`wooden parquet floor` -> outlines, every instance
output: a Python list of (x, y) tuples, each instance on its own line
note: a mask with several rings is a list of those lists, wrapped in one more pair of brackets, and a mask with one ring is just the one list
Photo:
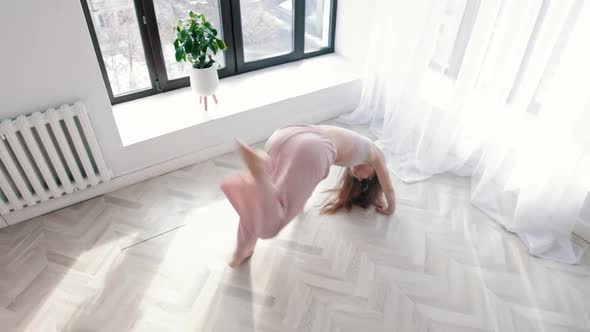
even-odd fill
[(313, 196), (303, 213), (273, 240), (260, 241), (252, 259), (236, 271), (226, 265), (234, 247), (237, 216), (218, 188), (220, 178), (243, 167), (236, 154), (229, 154), (137, 184), (132, 186), (5, 229), (0, 230), (0, 331), (438, 331), (590, 331), (590, 258), (575, 267), (532, 258), (517, 237), (505, 231), (469, 203), (469, 179), (442, 174), (422, 183), (407, 185), (394, 179), (398, 197), (398, 211), (392, 218), (358, 210), (333, 216), (320, 215), (317, 207), (323, 199), (322, 191), (335, 183), (339, 172), (336, 167)]

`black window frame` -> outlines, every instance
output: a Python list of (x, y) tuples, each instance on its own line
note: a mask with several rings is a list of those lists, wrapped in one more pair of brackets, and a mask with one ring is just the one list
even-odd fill
[[(328, 46), (311, 52), (305, 52), (305, 12), (306, 0), (293, 0), (294, 7), (293, 30), (293, 50), (289, 53), (248, 62), (244, 58), (244, 54), (241, 19), (240, 0), (218, 0), (221, 21), (223, 32), (223, 38), (227, 45), (227, 51), (225, 51), (225, 67), (218, 70), (220, 78), (232, 76), (252, 71), (334, 52), (337, 4), (337, 0), (331, 0), (329, 17), (330, 21), (328, 42)], [(110, 101), (113, 105), (189, 86), (189, 76), (170, 80), (168, 78), (153, 0), (133, 0), (134, 4), (147, 67), (152, 88), (114, 96), (104, 62), (87, 0), (80, 0), (92, 42)]]

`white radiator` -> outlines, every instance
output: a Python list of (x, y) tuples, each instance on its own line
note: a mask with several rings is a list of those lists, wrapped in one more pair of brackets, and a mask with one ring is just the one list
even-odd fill
[(78, 102), (73, 105), (64, 105), (57, 109), (50, 109), (44, 112), (37, 112), (27, 116), (20, 116), (14, 120), (5, 120), (0, 123), (0, 186), (0, 214), (5, 215), (18, 210), (105, 182), (111, 179), (111, 173), (107, 168), (97, 142), (86, 111), (83, 104)]

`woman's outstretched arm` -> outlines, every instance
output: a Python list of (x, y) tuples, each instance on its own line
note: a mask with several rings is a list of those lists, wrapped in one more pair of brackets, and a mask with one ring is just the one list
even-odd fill
[(372, 159), (372, 164), (378, 177), (379, 181), (387, 202), (387, 207), (381, 207), (379, 206), (376, 208), (378, 212), (388, 215), (394, 214), (396, 207), (395, 196), (395, 192), (391, 180), (384, 155), (380, 148), (373, 144)]

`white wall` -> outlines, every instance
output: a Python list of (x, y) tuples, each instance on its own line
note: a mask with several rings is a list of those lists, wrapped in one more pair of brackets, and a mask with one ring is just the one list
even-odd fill
[[(275, 129), (290, 122), (315, 122), (351, 110), (358, 98), (359, 86), (357, 82), (338, 91), (324, 91), (314, 94), (304, 101), (289, 100), (244, 114), (186, 129), (126, 147), (122, 146), (110, 104), (79, 0), (16, 0), (0, 2), (0, 41), (3, 49), (0, 55), (0, 119), (6, 119), (82, 99), (88, 108), (93, 127), (107, 163), (116, 177), (188, 154), (212, 148), (228, 142), (236, 135), (250, 140), (263, 139)], [(339, 1), (338, 36), (356, 31), (359, 17), (356, 1)], [(348, 57), (356, 61), (363, 57), (357, 51), (363, 49), (347, 38), (339, 38), (340, 50)], [(257, 128), (243, 126), (244, 121), (263, 125)]]
[(359, 67), (359, 72), (361, 72), (366, 60), (369, 36), (372, 28), (372, 18), (375, 12), (375, 5), (378, 0), (338, 0), (337, 15), (337, 24), (336, 29), (335, 48), (336, 52), (344, 56), (355, 65)]
[(356, 80), (350, 82), (302, 96), (292, 98), (251, 110), (183, 129), (145, 141), (130, 145), (125, 148), (126, 158), (121, 158), (118, 162), (122, 174), (134, 171), (185, 155), (200, 151), (217, 150), (224, 153), (231, 151), (234, 147), (234, 137), (238, 137), (248, 143), (259, 142), (269, 137), (273, 131), (283, 126), (295, 123), (315, 123), (327, 120), (352, 110), (357, 105), (360, 98), (360, 81)]
[(585, 201), (582, 208), (574, 231), (585, 240), (590, 243), (590, 192), (586, 197)]
[(121, 171), (118, 161), (122, 154), (122, 147), (111, 110), (110, 104), (79, 0), (56, 0), (48, 1), (28, 0), (0, 1), (0, 42), (2, 46), (0, 57), (0, 119), (5, 119), (80, 100), (84, 102), (88, 108), (93, 126), (107, 162), (117, 172)]

